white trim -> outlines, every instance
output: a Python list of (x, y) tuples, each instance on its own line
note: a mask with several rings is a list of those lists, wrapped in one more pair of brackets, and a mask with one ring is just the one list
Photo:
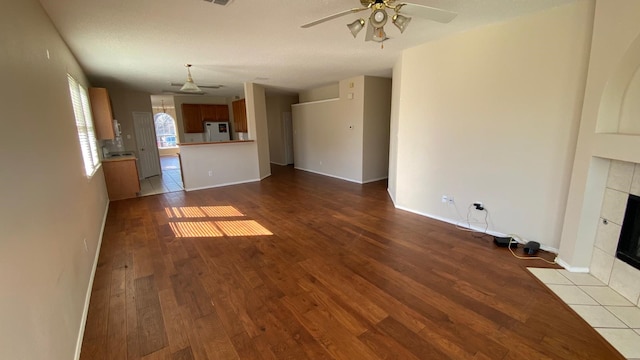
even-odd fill
[(585, 267), (572, 267), (565, 261), (558, 257), (557, 259), (556, 257), (556, 263), (566, 269), (567, 271), (575, 273), (589, 273), (589, 268)]
[(293, 104), (290, 106), (295, 107), (302, 106), (304, 105), (322, 103), (327, 102), (331, 102), (340, 100), (339, 96), (338, 98), (334, 98), (322, 100), (313, 101), (296, 104)]
[(387, 192), (394, 206), (394, 207), (398, 208), (396, 204), (396, 201), (389, 188), (387, 188)]
[[(454, 225), (460, 227), (484, 233), (494, 236), (503, 237), (509, 236), (509, 234), (500, 233), (500, 232), (489, 230), (486, 231), (486, 233), (484, 228), (472, 225), (470, 226), (462, 221), (457, 221), (421, 212), (417, 211), (401, 206), (396, 205), (394, 200), (394, 204), (397, 209), (406, 211), (440, 221)], [(558, 249), (542, 244), (540, 244), (540, 249), (556, 254), (559, 253)], [(570, 270), (573, 272), (584, 272), (579, 269), (583, 268), (576, 268), (576, 270)], [(518, 242), (522, 244), (522, 241)], [(518, 240), (514, 238), (514, 240)]]
[(346, 178), (326, 173), (316, 171), (303, 168), (297, 167), (294, 166), (295, 169), (304, 171), (330, 177), (335, 178), (346, 181), (359, 184), (364, 184), (360, 181)]
[(271, 176), (272, 174), (270, 173), (260, 178), (260, 181), (264, 180), (266, 178)]
[(367, 180), (362, 183), (364, 184), (370, 183), (383, 180), (388, 179), (388, 176), (384, 176), (386, 177), (383, 177), (372, 179)]
[(261, 180), (257, 178), (255, 179), (245, 180), (237, 182), (226, 183), (209, 186), (200, 187), (196, 188), (185, 188), (184, 191), (188, 191), (186, 192), (193, 191), (202, 190), (221, 187), (235, 185), (249, 183), (254, 182), (258, 182)]
[(105, 228), (110, 203), (111, 202), (107, 201), (102, 223), (99, 237), (91, 273), (88, 286), (85, 297), (85, 301), (79, 332), (77, 339), (75, 355), (76, 360), (80, 359), (80, 355), (81, 351), (88, 313), (93, 284), (96, 272)]
[(271, 161), (269, 162), (272, 164), (273, 164), (281, 166), (286, 166), (289, 164), (282, 164), (277, 162)]

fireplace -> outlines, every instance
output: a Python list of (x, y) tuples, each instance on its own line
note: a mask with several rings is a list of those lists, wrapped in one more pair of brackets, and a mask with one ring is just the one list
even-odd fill
[(640, 270), (640, 197), (630, 194), (629, 195), (627, 205), (616, 253), (616, 257), (630, 265)]

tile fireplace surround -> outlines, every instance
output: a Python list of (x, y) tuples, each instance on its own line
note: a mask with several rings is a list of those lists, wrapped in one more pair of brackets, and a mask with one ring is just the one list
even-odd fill
[(590, 269), (591, 274), (633, 303), (640, 306), (640, 271), (620, 260), (615, 257), (619, 237), (629, 194), (640, 196), (640, 164), (611, 160), (608, 178), (603, 200), (594, 246)]

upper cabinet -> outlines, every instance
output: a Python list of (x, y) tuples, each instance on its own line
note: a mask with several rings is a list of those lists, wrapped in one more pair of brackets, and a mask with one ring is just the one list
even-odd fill
[(203, 123), (206, 121), (212, 121), (225, 122), (229, 121), (229, 110), (227, 105), (192, 104), (182, 104), (182, 115), (184, 126), (184, 133), (204, 133), (204, 127)]
[(114, 139), (115, 135), (113, 125), (113, 116), (111, 104), (107, 89), (103, 88), (93, 88), (89, 88), (89, 94), (96, 135), (96, 138), (100, 140)]
[(246, 107), (245, 99), (243, 99), (232, 102), (233, 113), (234, 117), (234, 126), (235, 132), (248, 132), (247, 120)]
[(182, 104), (182, 114), (184, 126), (184, 133), (204, 133), (204, 127), (203, 122), (200, 111), (200, 105), (196, 104)]

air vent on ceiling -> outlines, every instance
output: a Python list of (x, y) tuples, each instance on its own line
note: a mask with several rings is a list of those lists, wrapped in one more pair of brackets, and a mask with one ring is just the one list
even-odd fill
[(224, 6), (228, 5), (232, 0), (204, 0), (212, 3)]

